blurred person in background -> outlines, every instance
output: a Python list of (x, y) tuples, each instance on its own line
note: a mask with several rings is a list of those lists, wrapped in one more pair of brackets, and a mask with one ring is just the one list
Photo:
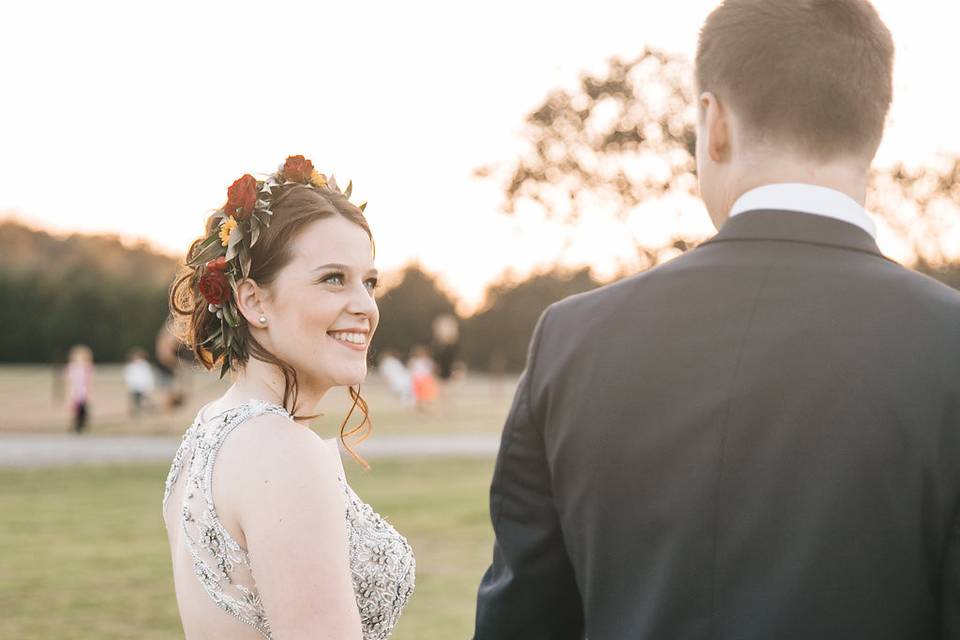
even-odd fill
[(124, 381), (128, 391), (130, 404), (129, 409), (131, 416), (139, 416), (143, 410), (152, 406), (151, 394), (153, 393), (155, 385), (155, 378), (153, 368), (147, 359), (147, 352), (138, 346), (130, 351), (127, 363), (124, 367), (123, 373)]
[(430, 354), (430, 350), (425, 345), (415, 345), (411, 350), (407, 367), (412, 378), (413, 388), (416, 405), (419, 410), (428, 413), (433, 413), (438, 393), (438, 384), (435, 376), (436, 366)]
[(378, 364), (378, 373), (382, 376), (388, 387), (400, 400), (402, 405), (406, 407), (412, 407), (416, 403), (413, 390), (413, 381), (410, 373), (393, 349), (386, 349), (381, 352)]
[(192, 366), (193, 355), (189, 348), (182, 344), (173, 333), (172, 324), (172, 319), (168, 319), (157, 335), (155, 342), (155, 358), (153, 363), (158, 373), (157, 380), (163, 408), (169, 411), (174, 411), (186, 402), (190, 394), (193, 370)]
[[(358, 431), (363, 438), (371, 430), (367, 407), (358, 389), (367, 374), (368, 348), (379, 321), (373, 239), (362, 208), (349, 202), (350, 187), (344, 192), (302, 156), (290, 156), (278, 171), (262, 181), (246, 173), (228, 188), (227, 203), (207, 220), (205, 235), (193, 244), (170, 292), (176, 332), (205, 368), (231, 374), (233, 383), (223, 395), (200, 409), (175, 456), (164, 489), (163, 511), (172, 557), (174, 585), (186, 639), (333, 638), (340, 640), (386, 640), (413, 590), (415, 570), (413, 552), (406, 540), (347, 485), (336, 439), (325, 441), (309, 428), (324, 395), (333, 387), (346, 387), (354, 404), (340, 428), (340, 444), (353, 454), (348, 437)], [(348, 430), (349, 419), (357, 407), (363, 415), (362, 424)]]
[(433, 338), (432, 351), (437, 367), (437, 377), (441, 383), (446, 383), (453, 377), (456, 359), (459, 354), (459, 343), (460, 335), (458, 319), (453, 314), (442, 314), (434, 319), (432, 325)]
[(70, 350), (67, 364), (64, 370), (64, 379), (66, 384), (68, 405), (71, 414), (73, 433), (80, 434), (87, 428), (90, 408), (90, 397), (93, 380), (94, 371), (92, 350), (87, 345), (75, 345)]

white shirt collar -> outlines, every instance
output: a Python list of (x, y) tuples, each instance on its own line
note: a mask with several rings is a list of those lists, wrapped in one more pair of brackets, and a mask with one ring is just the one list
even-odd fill
[(758, 210), (774, 210), (805, 213), (833, 218), (859, 227), (876, 239), (877, 234), (876, 225), (862, 205), (847, 195), (831, 188), (801, 183), (780, 183), (766, 185), (752, 189), (737, 199), (730, 211), (730, 217), (749, 211)]

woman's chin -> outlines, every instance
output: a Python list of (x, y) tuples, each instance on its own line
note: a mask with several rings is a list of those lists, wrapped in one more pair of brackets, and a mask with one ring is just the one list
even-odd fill
[(350, 386), (356, 386), (361, 384), (366, 381), (367, 373), (366, 365), (361, 368), (341, 371), (340, 374), (335, 377), (335, 386), (341, 386), (345, 387)]

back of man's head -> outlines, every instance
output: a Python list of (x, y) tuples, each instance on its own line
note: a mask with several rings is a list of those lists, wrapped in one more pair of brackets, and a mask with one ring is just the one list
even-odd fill
[(725, 0), (707, 19), (701, 31), (696, 59), (697, 92), (712, 92), (737, 115), (745, 136), (772, 146), (786, 148), (820, 161), (841, 157), (860, 157), (870, 161), (878, 148), (892, 97), (892, 71), (894, 47), (890, 33), (868, 0)]

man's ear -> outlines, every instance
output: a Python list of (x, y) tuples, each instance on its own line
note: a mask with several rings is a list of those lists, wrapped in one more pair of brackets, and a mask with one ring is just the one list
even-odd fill
[(237, 283), (237, 295), (236, 305), (239, 311), (247, 321), (250, 327), (257, 327), (261, 326), (259, 319), (265, 312), (264, 302), (267, 300), (267, 292), (252, 279), (246, 278)]
[(702, 125), (701, 132), (707, 136), (707, 151), (711, 160), (716, 163), (723, 163), (729, 159), (731, 152), (731, 133), (728, 112), (724, 106), (712, 92), (704, 92), (698, 100), (702, 115)]

